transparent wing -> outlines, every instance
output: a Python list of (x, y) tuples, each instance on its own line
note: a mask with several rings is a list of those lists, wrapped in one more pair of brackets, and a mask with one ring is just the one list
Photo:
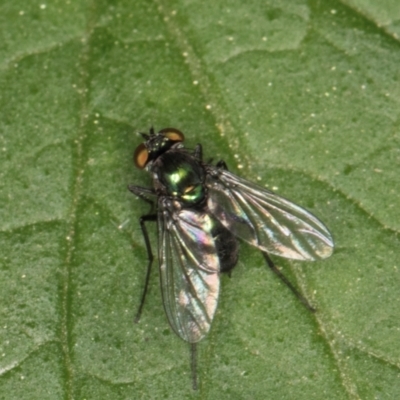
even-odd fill
[(236, 236), (241, 238), (249, 243), (266, 252), (287, 258), (301, 260), (313, 260), (327, 258), (332, 254), (334, 244), (330, 233), (324, 224), (309, 212), (290, 201), (233, 174), (228, 171), (212, 166), (207, 166), (208, 174), (206, 185), (209, 189), (209, 196), (208, 207), (212, 214), (227, 228)]
[(179, 210), (175, 209), (173, 204), (169, 199), (161, 198), (159, 204), (158, 224), (159, 230), (159, 251), (161, 286), (164, 306), (170, 324), (177, 335), (187, 342), (194, 343), (202, 339), (209, 331), (217, 305), (219, 290), (219, 273), (220, 265), (216, 247), (211, 232), (213, 223), (210, 216), (202, 212), (184, 209)]

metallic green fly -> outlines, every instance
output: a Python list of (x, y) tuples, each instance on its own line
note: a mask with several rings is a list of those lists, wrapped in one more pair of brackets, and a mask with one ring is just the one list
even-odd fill
[(184, 135), (175, 128), (162, 129), (157, 134), (151, 127), (149, 134), (142, 134), (145, 141), (138, 146), (134, 154), (135, 166), (149, 172), (153, 181), (152, 188), (129, 186), (131, 192), (151, 204), (151, 212), (139, 218), (148, 256), (148, 263), (145, 285), (135, 322), (139, 321), (147, 291), (153, 258), (146, 222), (158, 222), (158, 255), (163, 303), (171, 327), (180, 338), (191, 344), (193, 388), (197, 388), (196, 367), (196, 343), (203, 339), (209, 332), (218, 302), (220, 274), (230, 272), (237, 263), (239, 250), (237, 238), (244, 240), (261, 251), (269, 267), (292, 291), (310, 311), (316, 311), (274, 264), (269, 254), (291, 259), (312, 261), (329, 257), (332, 253), (334, 245), (331, 234), (324, 224), (308, 211), (268, 190), (237, 176), (229, 171), (224, 161), (219, 161), (214, 165), (204, 162), (202, 156), (202, 147), (199, 143), (192, 151), (183, 147)]

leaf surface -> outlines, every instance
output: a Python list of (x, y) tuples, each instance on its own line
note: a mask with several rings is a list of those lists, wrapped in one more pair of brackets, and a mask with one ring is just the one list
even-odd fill
[[(101, 399), (196, 398), (379, 399), (399, 399), (400, 339), (399, 319), (400, 139), (399, 133), (400, 69), (400, 8), (397, 0), (290, 1), (242, 2), (237, 0), (211, 1), (51, 1), (44, 3), (4, 0), (0, 6), (0, 248), (0, 399)], [(202, 142), (206, 159), (225, 160), (231, 171), (269, 188), (314, 212), (332, 231), (337, 247), (331, 259), (313, 263), (290, 262), (276, 257), (275, 262), (319, 311), (311, 315), (267, 269), (261, 254), (243, 243), (239, 262), (230, 279), (223, 275), (218, 310), (209, 336), (199, 346), (199, 391), (191, 390), (188, 346), (173, 334), (165, 318), (155, 262), (141, 323), (132, 324), (146, 274), (147, 257), (138, 219), (149, 207), (126, 190), (127, 184), (150, 185), (150, 176), (133, 168), (132, 153), (141, 140), (136, 131), (147, 131), (152, 124), (157, 129), (172, 126), (184, 131), (188, 148)], [(156, 227), (149, 226), (154, 247)]]

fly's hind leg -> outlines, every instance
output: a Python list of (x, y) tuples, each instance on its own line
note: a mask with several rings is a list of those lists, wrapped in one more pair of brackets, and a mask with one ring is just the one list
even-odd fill
[(139, 322), (144, 304), (148, 289), (149, 282), (151, 273), (151, 269), (154, 258), (148, 233), (146, 225), (146, 222), (157, 222), (157, 215), (154, 211), (155, 206), (150, 197), (155, 195), (152, 189), (143, 188), (138, 186), (129, 186), (128, 189), (134, 194), (141, 198), (147, 202), (151, 205), (151, 210), (149, 214), (144, 215), (140, 217), (139, 221), (147, 252), (148, 260), (147, 270), (146, 275), (145, 282), (141, 299), (138, 310), (135, 317), (134, 322), (137, 323)]
[(308, 310), (314, 313), (316, 310), (308, 301), (295, 287), (288, 279), (276, 266), (272, 260), (266, 252), (262, 252), (263, 255), (268, 265), (272, 272), (274, 272), (281, 280), (292, 292), (301, 302)]
[(192, 382), (192, 386), (193, 390), (197, 390), (198, 386), (197, 385), (197, 343), (190, 343), (190, 348), (191, 364)]

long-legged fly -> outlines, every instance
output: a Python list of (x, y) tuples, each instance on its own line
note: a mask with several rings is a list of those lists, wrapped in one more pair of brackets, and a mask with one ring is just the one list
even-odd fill
[(327, 258), (332, 254), (334, 245), (331, 234), (323, 223), (308, 211), (278, 195), (230, 172), (222, 160), (213, 165), (202, 160), (202, 147), (199, 143), (192, 151), (183, 146), (184, 134), (175, 128), (162, 129), (157, 134), (152, 127), (149, 134), (142, 134), (145, 141), (136, 148), (133, 159), (137, 168), (147, 170), (152, 178), (152, 187), (129, 186), (130, 191), (151, 204), (151, 212), (139, 218), (148, 256), (148, 263), (145, 285), (135, 321), (139, 321), (147, 291), (153, 258), (146, 222), (158, 222), (158, 257), (163, 302), (169, 323), (176, 334), (191, 345), (193, 388), (197, 387), (196, 368), (196, 344), (206, 336), (210, 329), (218, 303), (220, 274), (231, 272), (238, 260), (238, 237), (261, 251), (269, 267), (291, 290), (310, 311), (316, 311), (274, 264), (269, 254), (296, 260), (315, 260)]

